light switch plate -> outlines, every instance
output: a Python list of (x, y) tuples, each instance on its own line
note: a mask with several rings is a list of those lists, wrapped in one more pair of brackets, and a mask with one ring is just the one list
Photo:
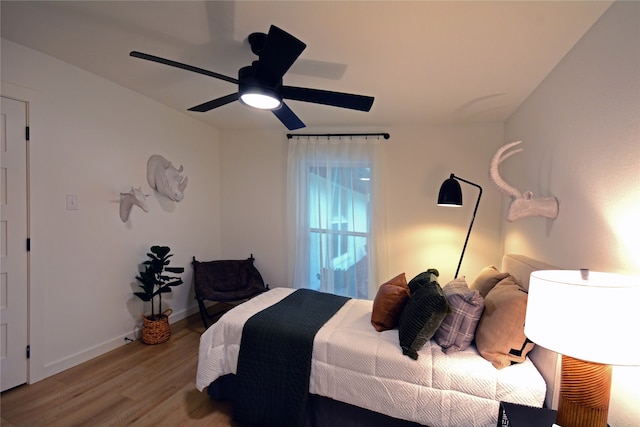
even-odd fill
[(78, 210), (78, 196), (75, 194), (67, 194), (66, 197), (66, 209), (69, 210)]

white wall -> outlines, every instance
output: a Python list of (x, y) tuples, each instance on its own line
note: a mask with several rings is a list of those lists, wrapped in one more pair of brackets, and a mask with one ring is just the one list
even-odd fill
[[(507, 141), (523, 139), (525, 152), (510, 158), (504, 168), (504, 175), (520, 189), (531, 189), (539, 195), (555, 195), (560, 201), (559, 217), (554, 221), (530, 217), (504, 227), (505, 252), (524, 253), (562, 268), (589, 268), (595, 271), (640, 274), (640, 87), (640, 2), (616, 2), (568, 54), (519, 109), (506, 123), (505, 132)], [(613, 427), (640, 426), (640, 368), (615, 367), (609, 421)], [(629, 343), (607, 343), (606, 337), (594, 337), (594, 345), (607, 345), (622, 350), (626, 345), (637, 346), (635, 339)]]
[[(87, 72), (2, 39), (2, 93), (31, 101), (31, 253), (31, 382), (39, 380), (123, 344), (125, 336), (134, 337), (141, 323), (141, 315), (150, 308), (131, 293), (136, 286), (134, 278), (151, 244), (170, 245), (174, 254), (172, 265), (185, 267), (183, 278), (186, 284), (176, 288), (174, 293), (163, 298), (164, 306), (174, 310), (170, 323), (194, 312), (190, 256), (206, 259), (217, 258), (220, 253), (219, 133), (213, 128)], [(119, 219), (119, 193), (141, 185), (146, 195), (152, 192), (146, 180), (146, 161), (153, 154), (162, 154), (178, 166), (182, 164), (189, 181), (183, 202), (174, 203), (153, 194), (148, 198), (148, 214), (134, 206), (127, 224)], [(78, 211), (66, 211), (65, 194), (78, 194)]]
[(220, 150), (223, 161), (220, 166), (221, 176), (221, 212), (222, 224), (221, 251), (224, 258), (231, 259), (244, 259), (253, 253), (256, 266), (261, 273), (265, 282), (272, 287), (289, 286), (286, 282), (285, 231), (286, 175), (286, 139), (285, 132), (264, 130), (252, 131), (221, 131), (221, 142)]
[(387, 218), (388, 228), (389, 278), (404, 271), (408, 279), (432, 266), (440, 271), (440, 283), (444, 285), (454, 277), (478, 194), (477, 188), (460, 182), (463, 194), (463, 208), (437, 207), (438, 192), (443, 181), (453, 173), (457, 176), (480, 185), (484, 189), (459, 274), (472, 280), (481, 269), (490, 264), (499, 265), (501, 256), (500, 234), (500, 194), (489, 185), (487, 172), (489, 163), (494, 151), (501, 145), (503, 138), (503, 125), (499, 123), (433, 127), (394, 127), (391, 131), (391, 138), (385, 161), (387, 184)]
[[(440, 282), (444, 284), (453, 278), (477, 197), (478, 189), (463, 183), (464, 208), (438, 208), (436, 204), (439, 186), (452, 173), (482, 186), (484, 191), (461, 271), (472, 278), (485, 265), (500, 263), (500, 195), (490, 187), (487, 177), (487, 166), (493, 154), (503, 141), (503, 125), (496, 123), (445, 127), (397, 127), (378, 130), (391, 132), (391, 138), (383, 143), (382, 159), (386, 183), (388, 265), (386, 267), (388, 279), (403, 271), (410, 278), (431, 267), (439, 268), (441, 274)], [(225, 131), (221, 131), (222, 175), (222, 254), (229, 258), (242, 258), (254, 253), (258, 267), (267, 282), (274, 286), (286, 286), (287, 257), (286, 238), (286, 174), (287, 146), (286, 131)], [(328, 133), (344, 131), (333, 129), (316, 129), (312, 132)]]

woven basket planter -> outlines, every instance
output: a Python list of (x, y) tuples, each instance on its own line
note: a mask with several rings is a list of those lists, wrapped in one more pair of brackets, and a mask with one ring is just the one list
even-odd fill
[(160, 319), (156, 320), (151, 320), (146, 316), (142, 316), (143, 320), (142, 335), (141, 339), (143, 343), (152, 345), (166, 342), (170, 338), (171, 332), (168, 317), (172, 313), (172, 309), (167, 309), (162, 314)]

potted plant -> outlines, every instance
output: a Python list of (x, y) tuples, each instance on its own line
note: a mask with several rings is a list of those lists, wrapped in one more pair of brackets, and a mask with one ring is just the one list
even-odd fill
[[(173, 255), (168, 246), (152, 246), (147, 254), (150, 259), (143, 262), (145, 268), (136, 278), (140, 283), (141, 292), (134, 292), (134, 294), (142, 300), (147, 302), (151, 301), (151, 315), (147, 316), (143, 315), (142, 341), (147, 344), (158, 344), (167, 341), (170, 336), (170, 329), (168, 321), (168, 317), (173, 310), (169, 309), (164, 312), (162, 310), (162, 294), (172, 292), (172, 288), (183, 283), (181, 277), (166, 275), (167, 272), (176, 274), (184, 272), (184, 267), (169, 267), (170, 259)], [(154, 300), (157, 295), (158, 299), (158, 310), (156, 313)]]

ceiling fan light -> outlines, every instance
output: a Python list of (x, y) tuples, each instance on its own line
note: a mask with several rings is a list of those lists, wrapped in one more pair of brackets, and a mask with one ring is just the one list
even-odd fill
[(245, 93), (240, 96), (240, 100), (245, 104), (251, 107), (259, 109), (272, 110), (277, 108), (281, 106), (281, 101), (278, 97), (263, 93), (259, 93)]

